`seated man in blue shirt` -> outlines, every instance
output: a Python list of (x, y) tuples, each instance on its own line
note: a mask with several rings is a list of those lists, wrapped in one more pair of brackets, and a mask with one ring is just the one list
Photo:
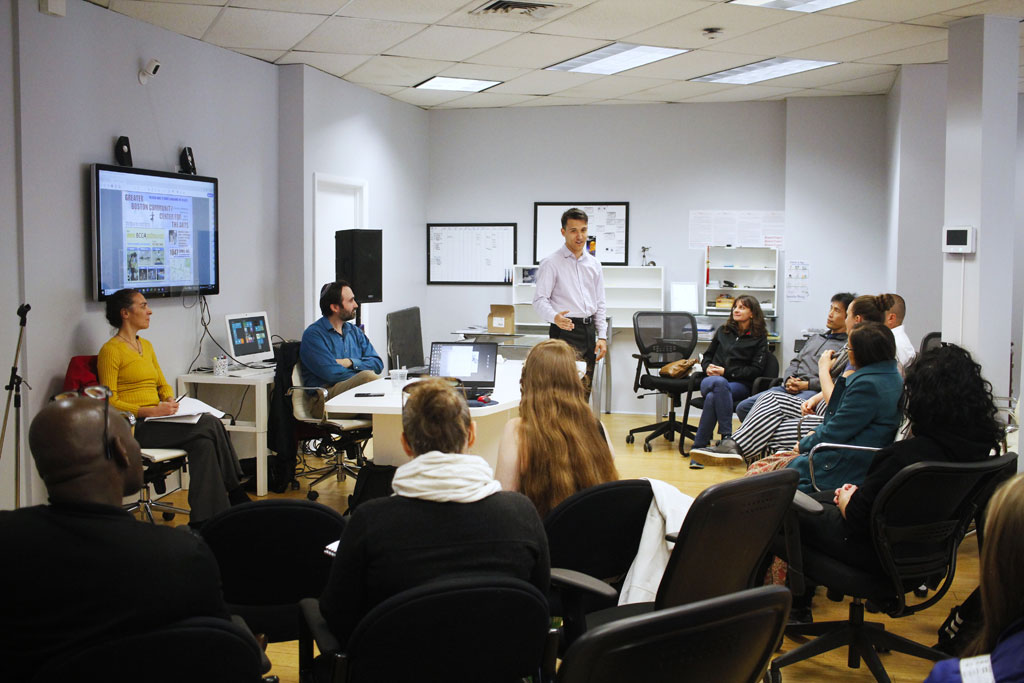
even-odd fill
[[(837, 293), (832, 297), (826, 321), (827, 332), (816, 334), (808, 338), (798, 355), (792, 360), (784, 375), (785, 383), (768, 391), (791, 394), (804, 400), (817, 394), (821, 387), (818, 377), (818, 361), (825, 351), (831, 350), (838, 354), (848, 339), (845, 320), (847, 308), (854, 298), (852, 293)], [(735, 411), (741, 421), (745, 420), (752, 407), (760, 396), (754, 395), (737, 404)]]
[[(339, 280), (325, 285), (322, 289), (319, 304), (323, 316), (304, 331), (300, 348), (303, 383), (307, 386), (327, 387), (329, 399), (359, 385), (378, 379), (383, 367), (383, 362), (361, 329), (351, 322), (358, 307), (351, 287), (347, 282)], [(319, 418), (323, 415), (325, 401), (319, 391), (312, 399), (311, 412)]]

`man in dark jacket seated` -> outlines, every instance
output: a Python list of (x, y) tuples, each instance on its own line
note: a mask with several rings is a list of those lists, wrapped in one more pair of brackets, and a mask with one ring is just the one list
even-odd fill
[(102, 641), (161, 627), (192, 616), (230, 617), (221, 592), (218, 564), (203, 540), (186, 530), (136, 522), (121, 506), (123, 497), (139, 491), (144, 482), (140, 448), (126, 421), (103, 400), (67, 396), (50, 403), (33, 419), (28, 437), (33, 457), (48, 492), (50, 504), (0, 512), (0, 543), (5, 555), (0, 578), (5, 593), (0, 607), (0, 681), (28, 681), (42, 664), (61, 654)]

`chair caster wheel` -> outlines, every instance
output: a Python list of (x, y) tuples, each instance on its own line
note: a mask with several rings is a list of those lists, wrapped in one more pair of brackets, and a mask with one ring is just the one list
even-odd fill
[(316, 501), (317, 500), (319, 496), (318, 492), (314, 490), (310, 490), (307, 494), (307, 498), (312, 501)]
[(928, 589), (927, 585), (922, 585), (914, 589), (914, 595), (918, 598), (923, 598), (927, 597)]
[(298, 481), (293, 479), (290, 483), (290, 486), (291, 490), (299, 490), (300, 486), (300, 485)]
[(643, 451), (646, 452), (652, 452), (652, 447), (649, 442), (645, 441), (643, 445)]
[(767, 669), (763, 678), (764, 683), (782, 683), (782, 678), (780, 669), (771, 668)]
[(162, 515), (162, 519), (165, 521), (170, 521), (174, 519), (176, 513), (170, 512), (163, 512)]
[(674, 440), (674, 434), (671, 432), (669, 432), (664, 435), (664, 438), (669, 442), (673, 442)]
[(627, 444), (632, 444), (635, 442), (635, 438), (633, 434), (627, 434), (626, 439), (625, 439)]

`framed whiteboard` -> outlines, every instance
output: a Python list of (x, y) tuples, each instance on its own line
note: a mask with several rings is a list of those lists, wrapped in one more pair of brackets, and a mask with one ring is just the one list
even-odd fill
[(538, 263), (555, 251), (565, 242), (561, 232), (561, 216), (567, 210), (575, 207), (585, 212), (588, 217), (588, 236), (596, 238), (596, 256), (603, 265), (628, 265), (628, 225), (629, 203), (625, 202), (535, 202), (534, 229), (534, 245), (533, 262)]
[(517, 245), (517, 223), (439, 223), (427, 225), (427, 284), (453, 284), (508, 285), (512, 284)]

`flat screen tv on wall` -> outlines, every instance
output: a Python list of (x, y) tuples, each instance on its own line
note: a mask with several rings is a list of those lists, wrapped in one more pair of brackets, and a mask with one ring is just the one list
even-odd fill
[(94, 276), (93, 295), (99, 302), (123, 287), (137, 289), (148, 298), (219, 293), (218, 212), (218, 180), (214, 178), (100, 164), (91, 166)]

